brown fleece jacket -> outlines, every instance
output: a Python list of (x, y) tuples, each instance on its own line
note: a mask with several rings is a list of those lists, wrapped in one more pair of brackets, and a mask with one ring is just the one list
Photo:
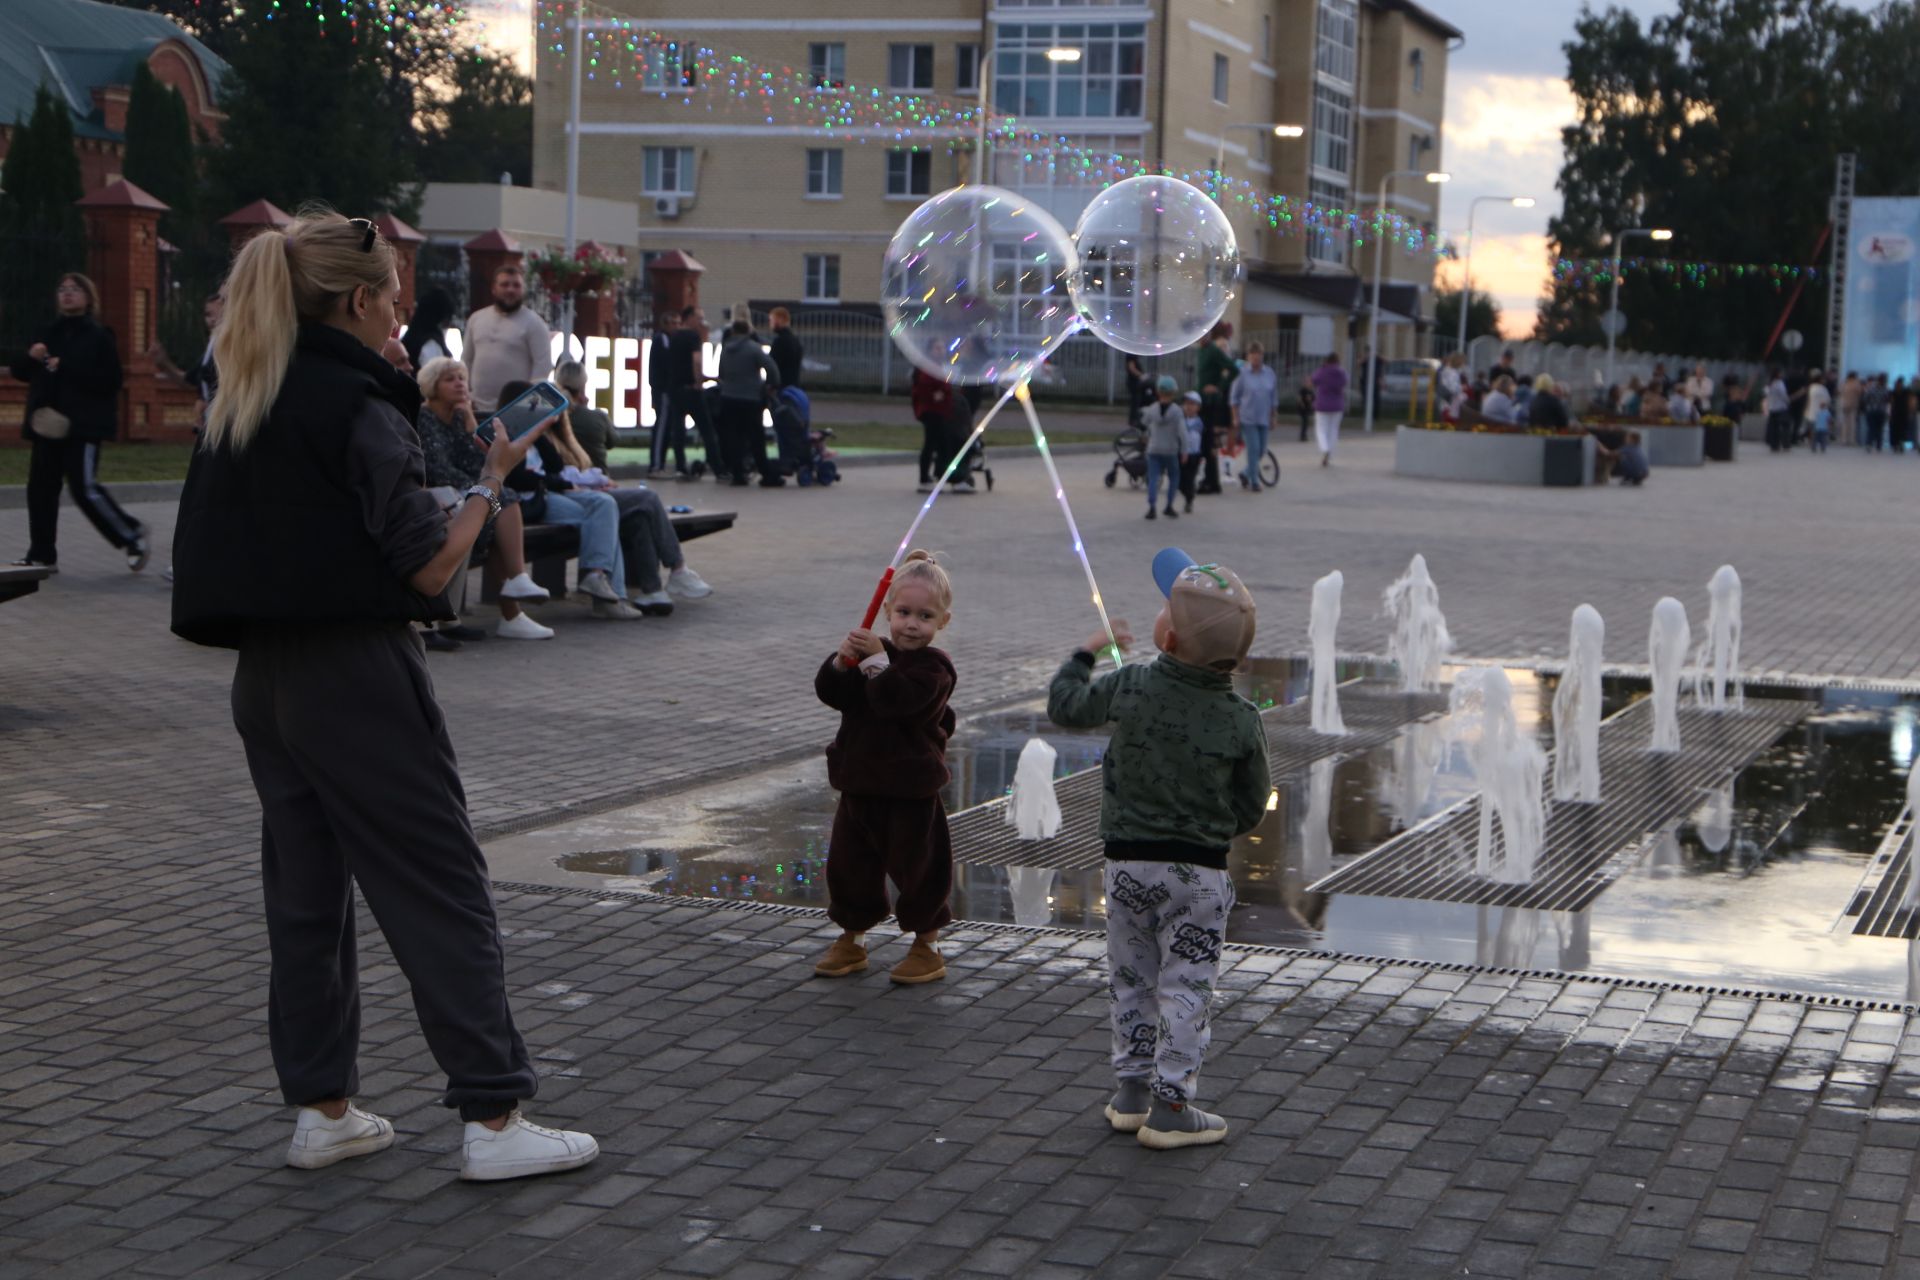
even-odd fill
[(857, 668), (841, 669), (830, 655), (815, 677), (816, 692), (823, 703), (841, 712), (841, 728), (827, 752), (831, 786), (845, 794), (906, 799), (936, 796), (950, 778), (943, 751), (955, 727), (955, 717), (947, 704), (955, 683), (955, 668), (945, 652), (933, 647), (905, 652), (882, 640), (891, 665), (879, 675), (869, 678)]

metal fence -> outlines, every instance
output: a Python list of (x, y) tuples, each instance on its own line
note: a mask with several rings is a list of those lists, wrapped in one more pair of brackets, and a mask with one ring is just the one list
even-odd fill
[(1678, 380), (1692, 374), (1696, 366), (1704, 365), (1717, 386), (1730, 374), (1748, 386), (1761, 378), (1766, 368), (1760, 362), (1720, 360), (1673, 353), (1649, 353), (1617, 348), (1613, 356), (1611, 378), (1608, 374), (1608, 353), (1604, 347), (1508, 341), (1491, 334), (1471, 340), (1467, 349), (1467, 366), (1481, 372), (1495, 365), (1505, 351), (1512, 350), (1516, 369), (1531, 374), (1545, 373), (1574, 390), (1576, 397), (1604, 395), (1609, 384), (1624, 385), (1636, 377), (1644, 383), (1660, 368), (1669, 380)]

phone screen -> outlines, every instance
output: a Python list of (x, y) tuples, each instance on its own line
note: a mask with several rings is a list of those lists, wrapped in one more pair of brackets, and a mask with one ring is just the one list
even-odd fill
[(480, 424), (481, 430), (487, 433), (485, 438), (491, 438), (490, 428), (497, 424), (506, 430), (508, 439), (517, 439), (556, 414), (568, 404), (567, 396), (551, 382), (542, 382), (532, 387), (499, 409)]

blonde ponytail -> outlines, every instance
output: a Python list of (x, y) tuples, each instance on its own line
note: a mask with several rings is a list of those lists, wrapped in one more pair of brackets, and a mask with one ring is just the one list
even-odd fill
[(909, 582), (922, 584), (932, 593), (943, 612), (950, 611), (952, 603), (952, 589), (949, 577), (932, 553), (923, 549), (915, 549), (909, 552), (896, 572), (888, 594), (889, 605), (896, 593)]
[(377, 291), (388, 288), (394, 275), (394, 257), (386, 240), (330, 211), (304, 209), (285, 230), (269, 230), (256, 235), (239, 252), (224, 284), (225, 307), (212, 341), (219, 386), (208, 412), (203, 441), (206, 448), (243, 450), (269, 414), (281, 390), (295, 346), (299, 323), (324, 321), (342, 296), (361, 286)]
[(270, 229), (254, 236), (239, 252), (224, 285), (225, 306), (213, 339), (214, 364), (219, 373), (219, 386), (207, 414), (203, 442), (210, 451), (228, 445), (237, 453), (246, 447), (278, 396), (295, 344), (297, 320), (288, 261), (288, 234)]

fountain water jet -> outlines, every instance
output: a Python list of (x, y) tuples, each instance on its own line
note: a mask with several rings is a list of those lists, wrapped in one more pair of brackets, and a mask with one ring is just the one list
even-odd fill
[(1331, 873), (1332, 844), (1331, 819), (1332, 787), (1335, 763), (1332, 759), (1320, 759), (1311, 764), (1309, 774), (1308, 800), (1301, 827), (1301, 870), (1304, 883), (1310, 884)]
[(1649, 750), (1657, 752), (1677, 752), (1681, 746), (1677, 717), (1679, 688), (1690, 645), (1690, 629), (1684, 605), (1674, 597), (1662, 597), (1653, 610), (1649, 636), (1649, 652), (1654, 720)]
[(1056, 749), (1042, 738), (1034, 737), (1026, 743), (1018, 760), (1006, 814), (1007, 823), (1016, 827), (1020, 839), (1027, 840), (1050, 839), (1056, 835), (1063, 820), (1054, 787), (1054, 768), (1057, 757)]
[(1308, 627), (1311, 650), (1311, 729), (1318, 734), (1341, 735), (1347, 732), (1339, 709), (1335, 663), (1336, 641), (1344, 579), (1340, 571), (1336, 570), (1315, 581), (1312, 593)]
[(1742, 603), (1742, 585), (1738, 574), (1731, 565), (1722, 565), (1709, 581), (1710, 607), (1706, 628), (1694, 657), (1695, 669), (1693, 682), (1696, 701), (1715, 710), (1744, 709), (1744, 696), (1739, 661)]
[(1385, 611), (1393, 620), (1393, 632), (1389, 644), (1389, 658), (1400, 668), (1405, 692), (1418, 692), (1434, 686), (1452, 645), (1445, 618), (1439, 607), (1437, 588), (1429, 575), (1424, 555), (1414, 554), (1406, 573), (1389, 585), (1384, 594)]
[[(1512, 703), (1512, 686), (1504, 670), (1497, 667), (1476, 667), (1460, 673), (1455, 679), (1449, 704), (1457, 732), (1470, 728), (1477, 734), (1467, 750), (1480, 791), (1480, 816), (1475, 873), (1508, 884), (1531, 884), (1544, 835), (1545, 813), (1543, 793), (1545, 755), (1533, 738), (1519, 729)], [(1493, 823), (1497, 817), (1500, 826), (1501, 856), (1496, 865), (1493, 847)]]
[(1552, 704), (1555, 750), (1553, 780), (1556, 800), (1591, 803), (1600, 801), (1601, 781), (1598, 752), (1598, 740), (1601, 709), (1601, 671), (1604, 624), (1602, 617), (1590, 604), (1580, 604), (1572, 614), (1568, 662), (1562, 673)]
[(1906, 799), (1910, 828), (1908, 839), (1909, 856), (1908, 863), (1908, 880), (1902, 903), (1903, 908), (1920, 907), (1920, 838), (1916, 838), (1916, 832), (1920, 832), (1920, 762), (1909, 770), (1906, 788)]

